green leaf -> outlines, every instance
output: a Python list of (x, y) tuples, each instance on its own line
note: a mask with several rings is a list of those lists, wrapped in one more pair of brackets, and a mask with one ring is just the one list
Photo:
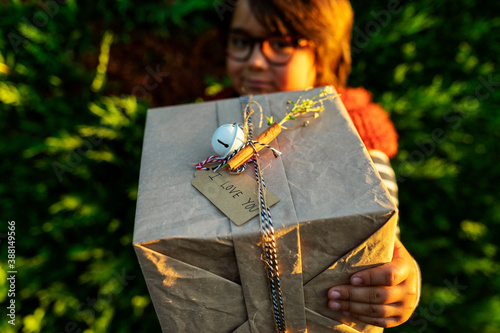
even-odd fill
[(266, 118), (268, 122), (267, 124), (270, 126), (274, 123), (273, 118), (273, 116), (269, 117), (266, 116)]

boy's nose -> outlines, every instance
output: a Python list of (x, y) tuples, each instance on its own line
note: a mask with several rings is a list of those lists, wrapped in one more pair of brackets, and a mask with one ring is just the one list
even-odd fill
[(253, 68), (256, 69), (263, 69), (267, 68), (268, 64), (268, 63), (261, 49), (260, 44), (261, 43), (255, 42), (249, 59), (248, 60), (249, 65)]

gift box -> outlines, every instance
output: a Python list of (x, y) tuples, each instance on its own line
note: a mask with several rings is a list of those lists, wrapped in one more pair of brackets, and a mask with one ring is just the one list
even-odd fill
[[(222, 124), (243, 122), (242, 104), (240, 98), (153, 109), (148, 111), (143, 148), (133, 243), (163, 332), (276, 332), (265, 263), (263, 259), (259, 218), (255, 217), (239, 227), (232, 222), (191, 184), (195, 173), (193, 165), (212, 154), (211, 139), (213, 133)], [(325, 109), (317, 119), (309, 118), (286, 123), (287, 127), (270, 145), (283, 153), (278, 159), (267, 149), (261, 150), (259, 158), (267, 188), (281, 200), (271, 208), (275, 232), (280, 269), (280, 277), (287, 332), (381, 332), (382, 329), (343, 317), (342, 313), (328, 308), (327, 290), (334, 285), (348, 284), (350, 276), (355, 272), (391, 261), (395, 237), (397, 211), (340, 99), (324, 101)], [(288, 100), (296, 101), (303, 93), (305, 98), (320, 94), (321, 87), (305, 92), (291, 92), (252, 96), (252, 100), (259, 103), (265, 116), (284, 117)], [(253, 114), (253, 123), (258, 126), (260, 114)], [(265, 125), (253, 131), (257, 134), (264, 129)], [(245, 173), (253, 177), (253, 167)]]

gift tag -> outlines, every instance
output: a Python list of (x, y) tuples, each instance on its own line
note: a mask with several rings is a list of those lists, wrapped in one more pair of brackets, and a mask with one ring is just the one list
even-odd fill
[[(245, 173), (237, 174), (239, 175), (231, 174), (221, 168), (215, 172), (211, 171), (201, 170), (197, 171), (191, 184), (196, 188), (232, 221), (237, 225), (241, 225), (248, 221), (259, 214), (259, 210), (260, 202), (256, 180)], [(268, 190), (266, 192), (266, 199), (269, 207), (279, 202), (279, 198)]]

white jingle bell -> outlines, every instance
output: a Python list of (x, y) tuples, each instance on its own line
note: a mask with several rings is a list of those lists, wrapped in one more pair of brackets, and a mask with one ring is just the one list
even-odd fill
[(226, 158), (230, 153), (244, 145), (245, 141), (245, 137), (244, 132), (237, 124), (225, 124), (216, 129), (212, 138), (212, 146), (216, 154), (222, 158)]

